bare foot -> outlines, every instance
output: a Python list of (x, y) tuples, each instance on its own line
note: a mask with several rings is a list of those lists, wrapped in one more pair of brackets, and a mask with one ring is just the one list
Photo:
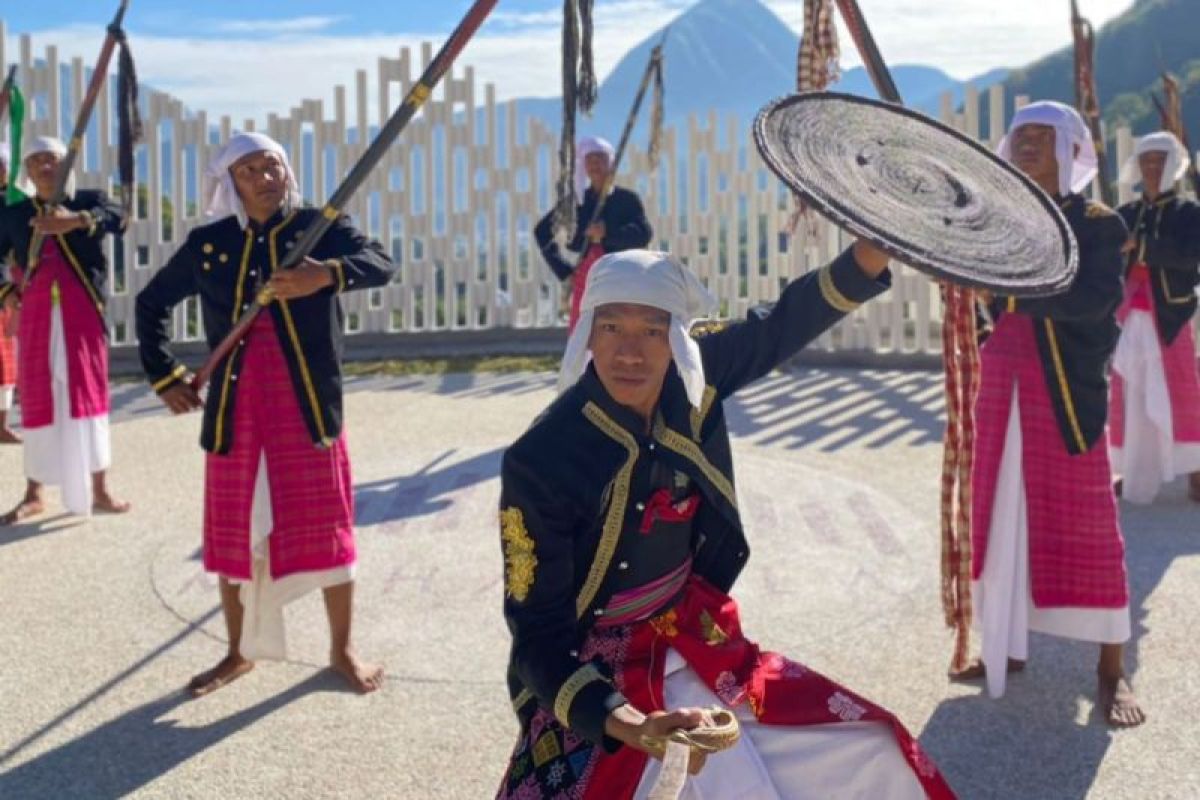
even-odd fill
[(227, 655), (213, 668), (195, 676), (188, 683), (187, 690), (193, 698), (198, 698), (211, 693), (233, 681), (252, 670), (255, 666), (254, 662), (245, 659), (239, 655)]
[(5, 427), (0, 429), (0, 444), (20, 444), (24, 441), (21, 436), (9, 428)]
[(1117, 479), (1112, 486), (1114, 494), (1116, 498), (1121, 498), (1123, 493), (1123, 479)]
[(44, 505), (40, 499), (33, 499), (25, 498), (17, 507), (0, 517), (0, 526), (9, 526), (24, 521), (40, 514), (44, 511)]
[[(986, 669), (981, 659), (974, 659), (962, 670), (956, 672), (952, 670), (947, 674), (952, 682), (969, 682), (981, 680), (986, 677)], [(1023, 672), (1026, 662), (1009, 658), (1006, 671), (1010, 674)]]
[(362, 663), (352, 651), (348, 650), (331, 655), (331, 668), (343, 676), (356, 691), (364, 694), (373, 692), (381, 688), (384, 677), (384, 671), (382, 666)]
[(1100, 675), (1098, 682), (1098, 703), (1108, 725), (1117, 728), (1129, 728), (1138, 726), (1146, 722), (1146, 715), (1137, 702), (1130, 684), (1124, 676), (1111, 677)]
[(93, 510), (98, 513), (119, 514), (127, 513), (131, 508), (131, 504), (127, 501), (118, 501), (107, 493), (95, 495), (93, 506)]

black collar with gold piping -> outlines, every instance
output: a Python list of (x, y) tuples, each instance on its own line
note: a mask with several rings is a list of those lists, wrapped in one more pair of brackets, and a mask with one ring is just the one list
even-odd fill
[[(681, 378), (673, 362), (666, 375), (653, 421), (648, 430), (646, 422), (640, 415), (613, 400), (598, 377), (593, 364), (589, 364), (580, 380), (581, 387), (592, 405), (635, 441), (659, 445), (689, 463), (693, 468), (693, 476), (712, 491), (707, 493), (724, 508), (728, 516), (736, 518), (737, 501), (732, 479), (713, 464), (696, 439), (700, 421), (687, 399)], [(703, 414), (711, 409), (714, 393), (706, 390)]]

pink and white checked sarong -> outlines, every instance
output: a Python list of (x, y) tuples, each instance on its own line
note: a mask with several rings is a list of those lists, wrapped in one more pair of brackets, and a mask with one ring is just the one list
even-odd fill
[(265, 456), (269, 485), (273, 526), (268, 539), (271, 578), (277, 579), (296, 573), (331, 569), (354, 563), (356, 555), (353, 530), (354, 509), (352, 479), (344, 432), (328, 449), (313, 444), (298, 403), (270, 312), (261, 313), (244, 342), (245, 353), (232, 416), (232, 445), (227, 455), (207, 454), (203, 552), (205, 569), (235, 580), (252, 579), (251, 511), (260, 461)]
[(1151, 273), (1142, 265), (1135, 265), (1126, 283), (1126, 297), (1117, 317), (1123, 327), (1113, 366), (1109, 433), (1114, 470), (1123, 477), (1125, 499), (1135, 502), (1151, 502), (1160, 485), (1181, 474), (1200, 470), (1200, 371), (1197, 366), (1193, 327), (1186, 324), (1168, 346), (1159, 335), (1149, 282)]
[[(101, 416), (109, 413), (108, 345), (103, 321), (89, 293), (62, 253), (54, 237), (48, 237), (44, 242), (39, 264), (23, 294), (18, 331), (19, 340), (17, 381), (22, 409), (22, 424), (26, 429), (49, 426), (55, 422), (50, 346), (52, 310), (55, 304), (51, 287), (58, 286), (58, 303), (62, 310), (67, 361), (70, 417), (77, 419)], [(20, 270), (14, 270), (14, 279), (22, 280)]]
[(1015, 383), (1019, 400), (1022, 447), (1021, 467), (1027, 500), (1028, 552), (1031, 598), (1037, 607), (1123, 608), (1129, 603), (1124, 548), (1112, 487), (1107, 442), (1102, 438), (1085, 454), (1071, 455), (1064, 444), (1048, 391), (1030, 317), (1019, 313), (1004, 313), (981, 350), (981, 385), (975, 408), (977, 430), (972, 478), (973, 494), (972, 524), (973, 578), (979, 581), (987, 555), (989, 532)]

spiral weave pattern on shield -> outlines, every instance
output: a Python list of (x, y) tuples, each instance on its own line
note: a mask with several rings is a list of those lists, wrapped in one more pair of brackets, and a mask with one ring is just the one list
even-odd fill
[(936, 278), (1005, 295), (1024, 297), (1051, 295), (1068, 289), (1078, 269), (1078, 249), (1073, 234), (1055, 202), (1017, 169), (971, 138), (923, 115), (894, 104), (831, 92), (794, 93), (771, 102), (758, 113), (754, 126), (754, 140), (766, 164), (785, 183), (835, 224), (879, 246), (893, 257)]

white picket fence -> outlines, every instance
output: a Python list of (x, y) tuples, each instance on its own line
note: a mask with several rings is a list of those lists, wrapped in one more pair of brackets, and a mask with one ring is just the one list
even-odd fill
[[(543, 263), (531, 236), (536, 220), (551, 206), (557, 138), (536, 120), (518, 130), (514, 102), (498, 103), (491, 83), (479, 91), (470, 66), (449, 75), (347, 208), (359, 225), (381, 240), (402, 267), (391, 286), (344, 297), (348, 332), (404, 333), (559, 326), (560, 287)], [(753, 304), (774, 299), (785, 282), (827, 262), (846, 242), (836, 227), (820, 222), (814, 234), (784, 235), (792, 210), (790, 195), (762, 163), (746, 129), (711, 112), (706, 119), (690, 118), (685, 128), (667, 128), (660, 168), (651, 173), (645, 152), (632, 144), (619, 181), (642, 194), (655, 234), (655, 245), (682, 257), (720, 298), (724, 315), (740, 316)], [(354, 118), (347, 116), (347, 87), (336, 86), (332, 110), (318, 100), (305, 101), (285, 116), (271, 114), (266, 121), (213, 119), (165, 93), (148, 91), (139, 181), (146, 185), (124, 242), (112, 245), (110, 321), (115, 346), (132, 344), (134, 295), (203, 218), (204, 180), (198, 180), (213, 151), (233, 130), (263, 130), (286, 145), (307, 200), (320, 205), (365, 148), (363, 133), (383, 124), (432, 56), (432, 46), (423, 44), (417, 64), (410, 50), (378, 59), (375, 97), (369, 97), (366, 70), (356, 73)], [(939, 351), (940, 308), (934, 283), (903, 266), (897, 268), (893, 292), (857, 311), (816, 344), (824, 349), (927, 353)], [(80, 58), (63, 65), (52, 43), (36, 55), (29, 35), (19, 37), (19, 82), (29, 107), (25, 135), (69, 135), (88, 72)], [(112, 80), (85, 139), (78, 176), (80, 186), (111, 188), (116, 172)], [(999, 130), (980, 131), (981, 105), (987, 102), (991, 121), (1004, 119), (1005, 97), (998, 86), (983, 95), (969, 90), (961, 113), (945, 97), (941, 116), (944, 122), (995, 145)], [(175, 335), (181, 342), (202, 336), (195, 300), (177, 309)], [(1132, 148), (1129, 131), (1118, 131), (1117, 166)], [(0, 19), (0, 65), (7, 65), (4, 22)]]

